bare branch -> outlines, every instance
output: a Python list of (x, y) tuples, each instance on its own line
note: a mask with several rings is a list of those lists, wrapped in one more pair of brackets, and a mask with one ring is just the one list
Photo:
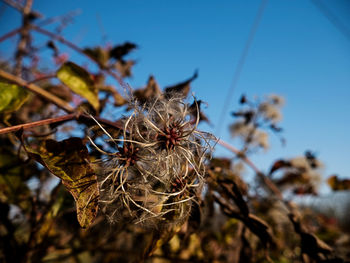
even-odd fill
[(27, 0), (25, 5), (22, 11), (22, 26), (20, 30), (21, 34), (20, 32), (21, 37), (18, 44), (17, 49), (15, 56), (16, 61), (15, 68), (15, 75), (20, 76), (21, 76), (22, 70), (22, 60), (25, 55), (26, 56), (28, 43), (30, 42), (30, 20), (29, 16), (30, 14), (33, 1), (31, 0)]
[(27, 83), (29, 84), (39, 82), (45, 80), (53, 78), (56, 78), (56, 74), (46, 74), (48, 75), (44, 75), (33, 80), (29, 82)]
[(84, 56), (88, 58), (99, 66), (101, 70), (105, 71), (106, 73), (110, 75), (117, 80), (120, 86), (124, 88), (130, 89), (131, 88), (127, 85), (125, 83), (119, 75), (114, 72), (110, 69), (106, 68), (97, 61), (96, 62), (95, 58), (86, 53), (80, 48), (73, 43), (67, 40), (63, 37), (34, 25), (32, 25), (32, 29), (53, 39), (60, 42), (65, 45)]
[(10, 0), (3, 0), (4, 3), (20, 12), (23, 12), (23, 6), (16, 1)]
[(219, 138), (218, 143), (235, 154), (244, 161), (247, 165), (253, 169), (256, 174), (260, 177), (269, 190), (275, 194), (279, 200), (283, 201), (283, 197), (282, 194), (278, 188), (269, 178), (265, 176), (263, 172), (260, 171), (250, 159), (246, 157), (246, 155), (231, 145), (224, 141), (220, 139)]
[(0, 42), (1, 42), (15, 35), (21, 31), (21, 28), (17, 28), (7, 33), (0, 37)]
[[(74, 120), (87, 124), (93, 124), (95, 123), (91, 116), (84, 114), (79, 114), (71, 113), (73, 114), (69, 114), (53, 118), (46, 119), (29, 123), (17, 125), (0, 129), (0, 135), (18, 131), (22, 129), (27, 130), (36, 127), (57, 123), (63, 123), (67, 121)], [(123, 129), (123, 126), (120, 121), (113, 122), (96, 116), (93, 118), (95, 119), (101, 124), (109, 126), (118, 129)]]
[(51, 102), (55, 104), (55, 105), (69, 113), (73, 113), (74, 112), (74, 108), (67, 102), (52, 94), (34, 84), (26, 82), (26, 81), (21, 78), (11, 74), (2, 70), (0, 70), (0, 77), (18, 85), (24, 87), (45, 99), (46, 100)]
[(29, 123), (17, 125), (0, 129), (0, 134), (4, 134), (18, 131), (22, 129), (24, 130), (36, 127), (65, 121), (74, 119), (75, 118), (75, 114), (70, 114), (68, 115), (62, 116), (54, 118), (47, 119)]

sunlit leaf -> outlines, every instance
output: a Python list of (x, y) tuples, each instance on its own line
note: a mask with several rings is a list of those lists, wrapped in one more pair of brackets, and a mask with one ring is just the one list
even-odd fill
[(52, 140), (47, 140), (43, 142), (38, 151), (27, 149), (28, 154), (47, 168), (55, 175), (61, 179), (63, 184), (75, 199), (77, 211), (77, 217), (79, 222), (82, 227), (87, 227), (92, 223), (96, 216), (98, 208), (98, 204), (99, 192), (97, 182), (97, 178), (89, 163), (89, 159), (88, 150), (80, 138), (71, 138), (59, 142)]
[(71, 62), (65, 62), (57, 72), (57, 77), (67, 86), (74, 92), (79, 95), (87, 99), (88, 102), (93, 106), (95, 110), (99, 110), (99, 103), (97, 91), (95, 87), (94, 82), (90, 75), (86, 70), (75, 64)]
[(336, 175), (331, 175), (327, 180), (328, 185), (330, 186), (333, 191), (344, 190), (349, 190), (350, 188), (350, 179), (342, 179), (340, 178)]
[(28, 98), (29, 94), (25, 89), (17, 85), (4, 82), (3, 83), (0, 79), (0, 113), (3, 112), (7, 113), (12, 112), (17, 110), (25, 103)]

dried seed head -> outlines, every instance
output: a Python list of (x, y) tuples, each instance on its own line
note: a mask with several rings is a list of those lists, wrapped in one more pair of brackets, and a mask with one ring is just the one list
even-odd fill
[(198, 121), (192, 120), (187, 104), (180, 98), (173, 98), (167, 99), (159, 98), (152, 103), (141, 106), (133, 103), (134, 112), (124, 120), (124, 128), (123, 135), (119, 138), (110, 138), (116, 145), (118, 150), (114, 153), (108, 153), (109, 160), (101, 163), (106, 172), (101, 178), (100, 182), (101, 200), (102, 209), (112, 221), (116, 221), (125, 219), (148, 226), (159, 226), (183, 222), (190, 213), (191, 203), (196, 200), (203, 184), (204, 170), (204, 163), (212, 149), (213, 136), (197, 130)]
[(132, 143), (124, 143), (123, 147), (118, 147), (118, 153), (121, 159), (120, 160), (120, 161), (122, 165), (127, 167), (131, 165), (134, 165), (138, 159), (138, 155), (137, 155), (139, 151), (139, 147), (135, 147)]

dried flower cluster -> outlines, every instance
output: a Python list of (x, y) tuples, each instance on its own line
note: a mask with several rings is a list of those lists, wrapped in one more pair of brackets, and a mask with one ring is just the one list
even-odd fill
[(102, 163), (105, 171), (100, 182), (101, 202), (102, 209), (112, 222), (124, 219), (149, 226), (183, 222), (190, 213), (192, 202), (195, 202), (203, 184), (204, 170), (204, 163), (211, 150), (210, 142), (212, 141), (212, 136), (196, 129), (200, 118), (192, 119), (187, 104), (179, 98), (158, 98), (154, 102), (142, 105), (133, 102), (133, 112), (129, 117), (124, 119), (123, 135), (119, 138), (110, 138), (115, 144), (117, 148), (116, 153), (107, 153), (110, 159)]
[(284, 98), (273, 94), (268, 96), (261, 101), (259, 101), (257, 97), (254, 101), (250, 101), (244, 96), (241, 98), (240, 103), (242, 105), (242, 109), (233, 113), (233, 116), (238, 118), (230, 127), (230, 132), (233, 137), (240, 137), (244, 142), (244, 149), (247, 149), (249, 145), (256, 148), (261, 148), (265, 150), (269, 149), (269, 136), (266, 130), (272, 130), (274, 133), (282, 131), (277, 125), (282, 119), (281, 109), (284, 104)]
[(283, 159), (277, 160), (271, 168), (270, 175), (275, 184), (281, 189), (285, 192), (293, 195), (297, 194), (316, 194), (320, 186), (322, 179), (322, 175), (323, 165), (321, 161), (316, 158), (315, 154), (307, 150), (304, 155), (289, 159)]

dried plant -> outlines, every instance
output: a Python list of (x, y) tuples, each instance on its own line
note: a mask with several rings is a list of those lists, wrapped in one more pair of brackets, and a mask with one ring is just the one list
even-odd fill
[(188, 104), (175, 95), (172, 99), (159, 97), (152, 102), (140, 105), (137, 101), (133, 101), (132, 106), (133, 112), (123, 120), (123, 133), (121, 137), (115, 139), (100, 125), (111, 141), (115, 144), (116, 152), (109, 153), (101, 149), (91, 140), (94, 145), (104, 154), (109, 157), (101, 163), (105, 174), (101, 175), (100, 186), (102, 209), (112, 222), (126, 219), (149, 226), (157, 226), (182, 222), (187, 218), (190, 212), (192, 202), (196, 202), (198, 195), (200, 195), (204, 180), (205, 170), (205, 163), (211, 153), (214, 137), (207, 133), (197, 130), (199, 116), (192, 118), (188, 108)]
[[(229, 127), (232, 137), (239, 137), (243, 142), (242, 152), (246, 153), (249, 148), (252, 151), (260, 148), (266, 150), (269, 148), (269, 136), (268, 131), (273, 131), (278, 137), (282, 129), (276, 125), (282, 120), (281, 108), (284, 104), (284, 99), (280, 96), (273, 94), (266, 97), (261, 101), (257, 97), (251, 102), (244, 94), (240, 100), (241, 109), (232, 113), (233, 116), (237, 118)], [(285, 140), (281, 137), (280, 137), (283, 144)]]
[[(131, 76), (135, 60), (126, 57), (139, 46), (128, 41), (122, 44), (81, 48), (63, 37), (63, 30), (73, 15), (45, 19), (32, 7), (33, 1), (5, 0), (6, 4), (18, 9), (22, 16), (21, 27), (0, 36), (0, 42), (17, 35), (19, 40), (13, 51), (13, 58), (8, 61), (0, 61), (0, 226), (0, 262), (235, 262), (343, 262), (350, 259), (348, 251), (349, 243), (348, 202), (331, 215), (341, 215), (340, 225), (331, 218), (317, 215), (313, 207), (312, 213), (299, 209), (290, 201), (298, 195), (317, 199), (322, 165), (313, 152), (307, 151), (303, 157), (280, 159), (274, 162), (268, 173), (263, 173), (248, 156), (259, 149), (268, 150), (270, 135), (275, 134), (283, 141), (280, 124), (284, 99), (276, 94), (251, 100), (242, 95), (239, 109), (233, 113), (234, 121), (230, 129), (238, 148), (198, 129), (200, 121), (210, 123), (208, 118), (201, 110), (201, 105), (207, 105), (200, 100), (188, 101), (192, 82), (199, 76), (197, 71), (190, 77), (176, 84), (161, 88), (154, 76), (150, 76), (145, 86), (134, 90), (124, 81)], [(333, 175), (328, 181), (333, 191), (339, 191), (338, 198), (345, 199), (346, 189), (350, 189), (350, 180)], [(216, 142), (232, 152), (232, 156), (210, 158)], [(82, 67), (68, 60), (70, 54), (61, 52), (66, 47), (82, 55)], [(322, 207), (328, 199), (331, 209), (338, 200), (320, 196), (317, 206)], [(41, 57), (47, 58), (48, 49), (51, 54), (52, 63), (47, 64)], [(45, 37), (32, 37), (34, 32)], [(251, 170), (256, 177), (246, 176)], [(57, 31), (49, 31), (56, 25)], [(112, 224), (106, 224), (107, 217)]]

